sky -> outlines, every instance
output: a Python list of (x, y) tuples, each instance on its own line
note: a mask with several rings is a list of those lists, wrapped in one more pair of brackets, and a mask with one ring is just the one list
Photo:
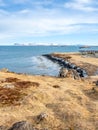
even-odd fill
[(98, 0), (0, 0), (0, 45), (11, 45), (15, 43), (25, 44), (30, 43), (36, 44), (39, 43), (48, 44), (46, 43), (67, 44), (71, 45), (75, 44), (98, 45)]

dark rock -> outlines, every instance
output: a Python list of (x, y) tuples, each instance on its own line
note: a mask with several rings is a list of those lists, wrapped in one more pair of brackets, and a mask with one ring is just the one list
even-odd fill
[(65, 66), (65, 60), (62, 59), (61, 61), (61, 65), (64, 66)]
[(75, 64), (71, 64), (71, 68), (74, 69), (75, 69), (76, 65)]
[(98, 79), (96, 82), (96, 86), (98, 86)]
[(81, 68), (79, 67), (75, 70), (77, 70), (77, 72), (81, 73)]
[(78, 67), (76, 66), (74, 67), (75, 71)]
[(33, 128), (33, 126), (27, 122), (25, 121), (20, 121), (22, 122), (18, 122), (14, 124), (13, 125), (10, 129), (7, 130), (35, 130), (37, 129)]
[[(79, 77), (87, 77), (87, 74), (85, 70), (77, 66), (76, 65), (69, 62), (67, 60), (66, 61), (63, 58), (59, 58), (51, 55), (43, 55), (46, 56), (48, 59), (52, 60), (53, 62), (55, 62), (60, 65), (62, 68), (66, 68), (66, 70), (73, 69), (76, 70), (75, 73), (76, 73), (77, 70), (77, 76), (74, 77), (78, 77), (79, 76)], [(66, 77), (67, 71), (64, 70), (64, 69), (61, 69), (59, 73), (59, 77)], [(76, 74), (75, 75), (76, 75)]]
[(81, 77), (87, 77), (87, 74), (85, 70), (81, 69), (80, 76)]
[(68, 69), (71, 69), (71, 63), (68, 63), (67, 66)]

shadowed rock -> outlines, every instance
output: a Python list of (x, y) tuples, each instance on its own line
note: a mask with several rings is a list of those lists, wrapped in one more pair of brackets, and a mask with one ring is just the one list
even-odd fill
[(70, 69), (68, 72), (67, 77), (70, 77), (74, 79), (80, 79), (79, 73), (75, 70), (74, 69)]
[(79, 79), (80, 77), (79, 73), (75, 70), (73, 69), (72, 68), (73, 76), (74, 79)]
[(98, 86), (98, 79), (96, 82), (96, 86)]
[(65, 68), (61, 68), (58, 76), (60, 77), (64, 77), (63, 78), (67, 76), (68, 71), (69, 70)]
[(14, 124), (13, 125), (10, 129), (7, 130), (35, 130), (37, 129), (33, 128), (33, 126), (27, 122), (25, 121), (20, 121), (22, 122), (18, 122)]
[(92, 89), (94, 93), (98, 93), (98, 87), (96, 86), (97, 87), (93, 87), (93, 89)]
[(75, 64), (71, 64), (70, 67), (71, 69), (75, 69), (76, 65)]
[(75, 70), (73, 69), (69, 69), (69, 70), (65, 68), (61, 68), (60, 72), (59, 73), (59, 77), (64, 78), (64, 77), (68, 77), (69, 78), (70, 77), (74, 79), (79, 79), (80, 77), (79, 73)]
[(37, 116), (37, 121), (38, 119), (37, 123), (38, 123), (46, 119), (48, 116), (46, 113), (41, 113), (41, 114)]
[(87, 74), (85, 70), (81, 69), (80, 77), (87, 77)]

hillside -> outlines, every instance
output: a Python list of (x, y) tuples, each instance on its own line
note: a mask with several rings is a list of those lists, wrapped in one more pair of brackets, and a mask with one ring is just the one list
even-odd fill
[[(8, 72), (2, 72), (1, 70), (0, 75), (0, 126), (7, 126), (7, 128), (9, 128), (15, 123), (21, 121), (26, 121), (33, 125), (33, 127), (37, 129), (38, 130), (98, 130), (98, 88), (93, 81), (94, 81), (98, 80), (98, 76), (90, 76), (86, 78), (75, 80), (71, 77), (67, 78), (62, 78), (46, 76), (34, 76), (23, 74), (19, 74)], [(44, 114), (47, 116), (41, 120), (38, 118), (40, 114)], [(91, 64), (89, 60), (83, 59), (82, 62), (84, 61), (87, 62), (87, 61)], [(73, 56), (73, 60), (75, 63), (76, 58), (77, 57)], [(96, 67), (98, 64), (98, 62), (96, 62)], [(98, 59), (93, 59), (95, 60), (93, 61), (98, 60)]]

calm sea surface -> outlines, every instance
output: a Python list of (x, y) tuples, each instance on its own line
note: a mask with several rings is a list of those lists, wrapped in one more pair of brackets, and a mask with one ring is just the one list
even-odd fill
[[(78, 52), (79, 50), (79, 46), (0, 46), (0, 69), (4, 68), (8, 68), (11, 71), (19, 73), (35, 74), (40, 75), (49, 75), (54, 76), (58, 75), (58, 74), (60, 67), (60, 66), (56, 64), (42, 56), (43, 54), (47, 54), (55, 52)], [(98, 46), (96, 47), (91, 47), (90, 49), (98, 50)]]

